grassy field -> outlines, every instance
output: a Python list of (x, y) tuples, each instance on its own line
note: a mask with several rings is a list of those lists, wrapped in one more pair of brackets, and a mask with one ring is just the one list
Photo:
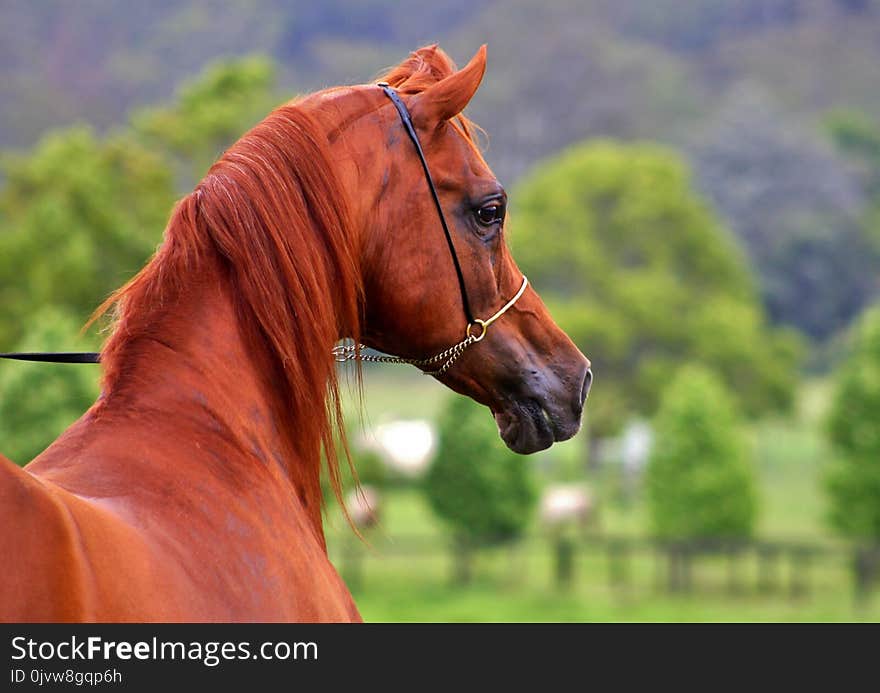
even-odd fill
[(857, 609), (853, 602), (846, 547), (823, 539), (820, 544), (832, 550), (828, 555), (814, 558), (805, 568), (799, 566), (802, 594), (792, 594), (792, 563), (786, 559), (776, 565), (774, 591), (763, 594), (759, 588), (759, 568), (753, 554), (738, 563), (738, 592), (730, 594), (728, 564), (724, 558), (703, 558), (694, 565), (695, 590), (689, 595), (671, 595), (665, 590), (666, 558), (645, 546), (634, 551), (627, 563), (627, 581), (613, 583), (609, 578), (609, 557), (599, 542), (584, 541), (576, 552), (574, 580), (569, 588), (558, 588), (555, 583), (553, 543), (536, 529), (519, 545), (486, 550), (477, 556), (474, 583), (464, 587), (452, 583), (452, 559), (447, 540), (417, 490), (398, 490), (389, 495), (382, 524), (366, 536), (366, 545), (357, 540), (338, 517), (327, 526), (332, 558), (353, 590), (364, 617), (370, 621), (824, 621), (880, 620), (880, 596)]
[[(332, 504), (328, 510), (326, 524), (331, 555), (350, 585), (365, 619), (371, 621), (825, 621), (880, 620), (880, 595), (856, 608), (853, 602), (848, 548), (832, 535), (824, 522), (825, 507), (821, 478), (829, 455), (821, 429), (828, 386), (811, 382), (802, 392), (799, 409), (791, 418), (762, 421), (749, 426), (761, 494), (758, 539), (769, 541), (800, 541), (824, 547), (830, 552), (798, 566), (785, 559), (777, 565), (775, 591), (759, 591), (757, 560), (751, 555), (736, 564), (738, 587), (734, 593), (729, 588), (729, 564), (724, 557), (700, 559), (694, 566), (695, 589), (690, 595), (671, 594), (665, 589), (666, 561), (647, 546), (630, 555), (626, 582), (609, 579), (610, 561), (600, 542), (580, 542), (576, 553), (574, 581), (567, 589), (555, 586), (553, 544), (534, 521), (527, 538), (517, 546), (485, 550), (478, 556), (472, 585), (454, 585), (448, 539), (415, 485), (386, 491), (381, 525), (368, 533), (366, 545), (357, 540)], [(433, 418), (450, 393), (430, 379), (408, 369), (365, 369), (364, 420), (370, 425), (394, 418)], [(638, 497), (626, 503), (619, 502), (616, 469), (584, 470), (583, 479), (601, 500), (600, 536), (643, 538), (647, 531), (645, 507)], [(534, 457), (536, 476), (545, 481), (578, 467), (583, 455), (582, 441), (575, 439)], [(350, 419), (358, 413), (355, 397), (347, 402)], [(802, 594), (791, 594), (792, 579), (801, 581)]]
[(550, 552), (537, 545), (520, 557), (484, 556), (475, 582), (467, 587), (450, 586), (448, 558), (442, 554), (387, 556), (366, 562), (361, 586), (355, 586), (354, 595), (366, 621), (499, 621), (512, 622), (547, 621), (825, 621), (878, 620), (880, 611), (876, 602), (856, 610), (849, 592), (845, 566), (838, 562), (813, 570), (808, 593), (794, 598), (784, 590), (764, 595), (753, 591), (729, 595), (714, 565), (702, 566), (698, 590), (689, 595), (671, 595), (655, 584), (653, 559), (643, 556), (634, 566), (633, 582), (627, 587), (612, 586), (606, 578), (607, 568), (603, 557), (586, 552), (578, 554), (576, 580), (570, 589), (558, 589), (553, 584)]

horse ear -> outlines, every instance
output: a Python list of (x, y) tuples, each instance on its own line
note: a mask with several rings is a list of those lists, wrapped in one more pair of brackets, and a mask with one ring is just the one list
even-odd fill
[(411, 106), (412, 119), (417, 127), (429, 129), (460, 114), (472, 98), (480, 84), (486, 68), (486, 46), (484, 43), (465, 67), (429, 87), (412, 99)]

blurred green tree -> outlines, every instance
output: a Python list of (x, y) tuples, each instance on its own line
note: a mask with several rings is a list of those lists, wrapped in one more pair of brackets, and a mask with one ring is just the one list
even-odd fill
[(35, 309), (54, 305), (82, 323), (110, 292), (136, 272), (156, 247), (173, 201), (172, 175), (166, 162), (125, 134), (117, 134), (100, 141), (88, 127), (75, 127), (49, 134), (29, 153), (3, 158), (4, 187), (0, 193), (0, 345), (8, 348), (21, 339)]
[[(201, 172), (219, 152), (264, 114), (271, 104), (272, 66), (267, 60), (255, 58), (224, 62), (208, 68), (202, 77), (181, 90), (179, 103), (166, 108), (142, 111), (134, 117), (132, 127), (100, 138), (87, 126), (77, 126), (47, 134), (30, 152), (2, 157), (3, 188), (0, 192), (0, 348), (43, 350), (74, 348), (75, 322), (84, 323), (94, 308), (111, 292), (141, 268), (159, 241), (175, 197), (175, 171)], [(6, 452), (19, 462), (27, 461), (54, 438), (70, 420), (94, 399), (94, 387), (85, 386), (98, 376), (95, 369), (35, 364), (6, 364), (2, 377), (0, 434), (13, 445)], [(93, 334), (80, 348), (95, 348), (99, 339)]]
[[(16, 362), (0, 362), (0, 451), (16, 463), (24, 465), (43, 450), (92, 404), (98, 393), (99, 370), (96, 366)], [(78, 322), (57, 309), (47, 308), (30, 315), (27, 333), (16, 347), (18, 351), (68, 350), (77, 348)]]
[(249, 128), (259, 122), (280, 99), (275, 93), (275, 67), (269, 58), (253, 56), (219, 61), (210, 65), (196, 78), (181, 87), (173, 104), (162, 107), (142, 109), (134, 114), (131, 119), (133, 129), (149, 146), (157, 146), (176, 162), (182, 188), (189, 189), (202, 178), (214, 161)]
[(141, 267), (159, 241), (175, 196), (175, 171), (180, 179), (177, 186), (191, 187), (219, 153), (268, 111), (273, 102), (274, 67), (268, 59), (254, 57), (223, 61), (208, 67), (201, 76), (181, 89), (176, 103), (163, 108), (145, 109), (133, 115), (131, 128), (100, 139), (85, 125), (49, 133), (29, 153), (5, 156), (1, 163), (5, 184), (0, 195), (0, 346), (20, 340), (25, 319), (36, 307), (55, 305), (85, 321), (93, 308)]
[(831, 499), (830, 516), (831, 525), (842, 534), (861, 539), (880, 540), (880, 306), (865, 312), (854, 333), (854, 342), (851, 354), (842, 365), (838, 374), (828, 422), (829, 435), (837, 457), (828, 474), (827, 487)]
[(656, 536), (673, 539), (718, 538), (745, 538), (752, 533), (757, 509), (756, 486), (753, 472), (747, 458), (745, 440), (739, 426), (734, 405), (721, 380), (706, 368), (689, 366), (680, 370), (664, 395), (656, 418), (654, 446), (646, 472), (646, 488), (652, 528)]
[(437, 454), (425, 477), (424, 488), (430, 507), (451, 531), (457, 550), (457, 578), (465, 582), (470, 576), (470, 549), (474, 544), (506, 541), (520, 536), (528, 524), (535, 507), (537, 495), (528, 460), (509, 451), (500, 440), (491, 418), (484, 407), (465, 397), (452, 397), (440, 417)]
[(799, 343), (791, 334), (768, 329), (740, 249), (692, 189), (689, 171), (679, 156), (663, 146), (602, 141), (578, 144), (539, 166), (513, 190), (512, 243), (518, 262), (546, 300), (554, 317), (594, 362), (598, 389), (589, 404), (587, 420), (592, 437), (613, 434), (628, 415), (651, 415), (671, 374), (684, 362), (697, 361), (712, 367), (734, 388), (745, 410), (754, 414), (790, 405)]

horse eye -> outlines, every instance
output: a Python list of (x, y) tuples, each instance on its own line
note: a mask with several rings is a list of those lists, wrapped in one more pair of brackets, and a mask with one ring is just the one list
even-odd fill
[(504, 209), (502, 205), (496, 202), (480, 207), (476, 212), (476, 216), (479, 223), (485, 226), (490, 226), (502, 220), (504, 215)]

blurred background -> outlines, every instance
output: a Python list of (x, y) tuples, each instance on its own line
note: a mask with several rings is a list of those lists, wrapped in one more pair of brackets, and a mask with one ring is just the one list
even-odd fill
[[(99, 333), (77, 334), (93, 308), (141, 267), (157, 245), (174, 199), (192, 188), (218, 154), (273, 106), (295, 95), (329, 85), (366, 82), (422, 44), (437, 42), (462, 66), (485, 41), (490, 51), (487, 75), (468, 112), (487, 132), (486, 157), (511, 194), (510, 242), (515, 256), (562, 326), (592, 360), (596, 377), (583, 430), (575, 439), (525, 459), (505, 451), (489, 414), (410, 368), (365, 366), (365, 403), (348, 397), (350, 437), (364, 492), (346, 478), (349, 509), (365, 540), (356, 537), (329, 491), (325, 523), (330, 551), (367, 620), (583, 621), (588, 620), (879, 620), (880, 610), (880, 441), (880, 311), (880, 181), (880, 0), (439, 0), (429, 3), (340, 0), (158, 0), (150, 3), (0, 0), (0, 351), (97, 348)], [(6, 363), (0, 365), (0, 450), (24, 465), (84, 411), (97, 395), (97, 368)]]

